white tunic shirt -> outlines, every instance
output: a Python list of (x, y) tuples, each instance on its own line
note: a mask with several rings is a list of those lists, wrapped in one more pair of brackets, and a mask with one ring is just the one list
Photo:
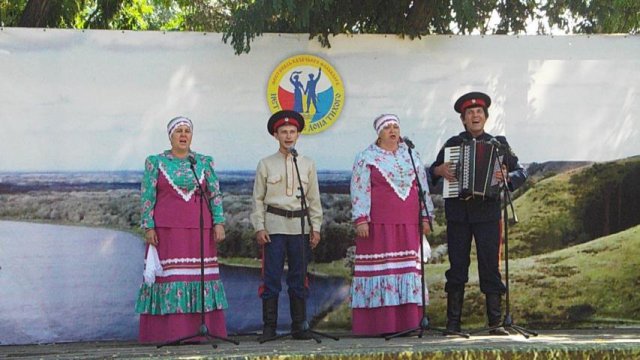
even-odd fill
[[(292, 155), (279, 152), (262, 159), (257, 166), (253, 192), (253, 211), (251, 215), (251, 221), (255, 231), (265, 230), (270, 234), (288, 234), (293, 235), (301, 233), (301, 225), (300, 218), (290, 218), (266, 212), (267, 206), (270, 206), (289, 211), (301, 210), (299, 184)], [(297, 157), (297, 162), (308, 208), (313, 231), (320, 232), (322, 221), (322, 210), (317, 175), (314, 161), (301, 155)], [(310, 233), (308, 223), (305, 218), (305, 233)]]

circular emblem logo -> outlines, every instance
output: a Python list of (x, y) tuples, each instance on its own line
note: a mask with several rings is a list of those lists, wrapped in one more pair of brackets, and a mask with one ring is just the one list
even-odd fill
[(305, 125), (302, 134), (313, 134), (321, 132), (329, 128), (337, 119), (344, 105), (344, 88), (343, 83), (339, 75), (332, 66), (323, 59), (312, 55), (297, 55), (286, 59), (277, 66), (270, 76), (267, 88), (267, 99), (269, 107), (272, 113), (281, 110), (293, 110), (300, 113), (305, 119)]

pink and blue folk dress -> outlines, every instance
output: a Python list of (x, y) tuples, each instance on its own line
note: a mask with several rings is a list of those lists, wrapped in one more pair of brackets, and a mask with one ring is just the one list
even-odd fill
[[(200, 261), (200, 214), (201, 200), (196, 181), (200, 182), (213, 211), (212, 215), (206, 204), (202, 204), (204, 212), (205, 322), (210, 333), (219, 336), (227, 336), (223, 310), (228, 307), (223, 285), (220, 279), (216, 244), (212, 239), (213, 225), (224, 223), (222, 196), (212, 157), (192, 152), (196, 160), (195, 168), (197, 180), (192, 172), (188, 158), (181, 159), (173, 156), (170, 151), (147, 157), (141, 188), (142, 219), (141, 226), (146, 229), (154, 228), (158, 237), (157, 253), (163, 270), (156, 275), (154, 284), (142, 283), (136, 304), (136, 312), (140, 314), (139, 342), (148, 343), (165, 342), (196, 334), (201, 324)], [(192, 339), (196, 341), (206, 339)]]
[[(369, 238), (356, 238), (355, 271), (351, 287), (352, 332), (357, 335), (376, 335), (392, 333), (418, 327), (422, 316), (422, 312), (420, 248), (421, 234), (418, 213), (419, 209), (418, 192), (414, 171), (408, 149), (404, 143), (400, 143), (398, 150), (394, 152), (385, 150), (373, 144), (358, 155), (355, 160), (351, 182), (352, 218), (355, 224), (369, 222)], [(428, 190), (426, 173), (417, 153), (413, 152), (415, 162), (418, 169), (418, 177), (424, 190)], [(427, 193), (426, 198), (429, 214), (433, 214), (433, 206)], [(424, 296), (424, 302), (428, 304), (428, 291)], [(426, 212), (422, 209), (424, 217)]]

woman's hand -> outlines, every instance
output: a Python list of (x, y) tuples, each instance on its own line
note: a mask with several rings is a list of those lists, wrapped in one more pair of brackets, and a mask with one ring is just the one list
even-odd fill
[(145, 231), (144, 240), (145, 238), (145, 243), (156, 246), (158, 245), (158, 239), (157, 234), (154, 229), (146, 229)]
[(356, 226), (356, 233), (358, 237), (363, 238), (368, 238), (369, 236), (369, 227), (368, 223), (362, 223), (357, 225)]
[(429, 224), (428, 220), (422, 222), (422, 232), (424, 236), (428, 236), (431, 232), (431, 228)]
[(215, 224), (214, 226), (213, 237), (214, 235), (214, 241), (217, 243), (221, 243), (226, 238), (224, 226), (223, 224)]

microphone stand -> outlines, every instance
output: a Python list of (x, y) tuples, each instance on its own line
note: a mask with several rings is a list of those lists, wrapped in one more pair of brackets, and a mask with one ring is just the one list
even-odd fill
[[(303, 240), (301, 243), (301, 252), (304, 266), (303, 267), (303, 282), (307, 277), (307, 264), (306, 251), (305, 251), (307, 243), (304, 239), (305, 237), (305, 216), (310, 228), (310, 232), (309, 236), (312, 236), (313, 229), (311, 224), (310, 215), (308, 212), (308, 208), (297, 161), (298, 152), (294, 148), (290, 148), (289, 152), (292, 156), (299, 186), (300, 195), (297, 197), (300, 199), (302, 214), (303, 214), (300, 219), (301, 223), (301, 236)], [(316, 336), (321, 336), (333, 339), (337, 342), (340, 338), (311, 329), (305, 317), (303, 321), (301, 329), (296, 331), (283, 334), (259, 341), (260, 344), (285, 337), (304, 333), (308, 333), (312, 339), (316, 341), (316, 343), (321, 343), (321, 340)], [(305, 308), (306, 306), (306, 300), (305, 302)]]
[(197, 333), (192, 335), (180, 338), (176, 340), (163, 344), (157, 346), (157, 348), (174, 345), (182, 345), (184, 341), (195, 338), (204, 337), (209, 341), (213, 348), (217, 348), (217, 345), (212, 340), (217, 339), (227, 341), (239, 346), (239, 342), (228, 338), (211, 334), (209, 331), (205, 321), (205, 317), (204, 274), (204, 216), (203, 203), (206, 203), (211, 214), (213, 214), (210, 203), (205, 198), (203, 189), (201, 185), (195, 170), (196, 159), (190, 154), (189, 157), (190, 167), (193, 173), (199, 191), (200, 205), (199, 223), (200, 231), (200, 293), (201, 309), (200, 313), (201, 317), (201, 323)]
[(422, 305), (423, 315), (418, 327), (402, 331), (385, 337), (386, 340), (407, 335), (417, 331), (418, 338), (422, 338), (424, 331), (434, 331), (444, 335), (451, 334), (469, 338), (469, 334), (458, 332), (451, 332), (444, 329), (431, 327), (425, 302), (426, 284), (424, 270), (424, 248), (421, 240), (423, 235), (422, 228), (423, 217), (422, 212), (423, 206), (427, 214), (427, 219), (431, 230), (433, 231), (433, 227), (432, 222), (426, 202), (425, 195), (418, 176), (418, 172), (412, 152), (413, 144), (407, 139), (405, 139), (413, 168), (418, 189), (418, 200), (419, 204), (418, 209), (418, 234), (420, 241), (421, 283), (423, 307)]
[[(500, 171), (504, 180), (502, 181), (501, 190), (503, 194), (503, 216), (504, 228), (503, 233), (505, 249), (505, 286), (506, 290), (505, 295), (505, 301), (506, 305), (505, 310), (505, 315), (502, 324), (485, 328), (470, 332), (472, 335), (480, 332), (496, 330), (501, 327), (507, 331), (511, 330), (516, 332), (528, 339), (530, 335), (536, 336), (539, 335), (535, 332), (520, 326), (516, 325), (513, 321), (510, 310), (510, 298), (509, 275), (509, 257), (508, 234), (508, 223), (509, 223), (507, 206), (509, 206), (513, 215), (514, 224), (519, 222), (515, 211), (506, 180), (507, 178), (504, 169), (500, 165)], [(500, 145), (494, 145), (493, 150), (495, 158), (496, 160), (498, 157), (498, 148), (504, 146), (501, 142)]]

